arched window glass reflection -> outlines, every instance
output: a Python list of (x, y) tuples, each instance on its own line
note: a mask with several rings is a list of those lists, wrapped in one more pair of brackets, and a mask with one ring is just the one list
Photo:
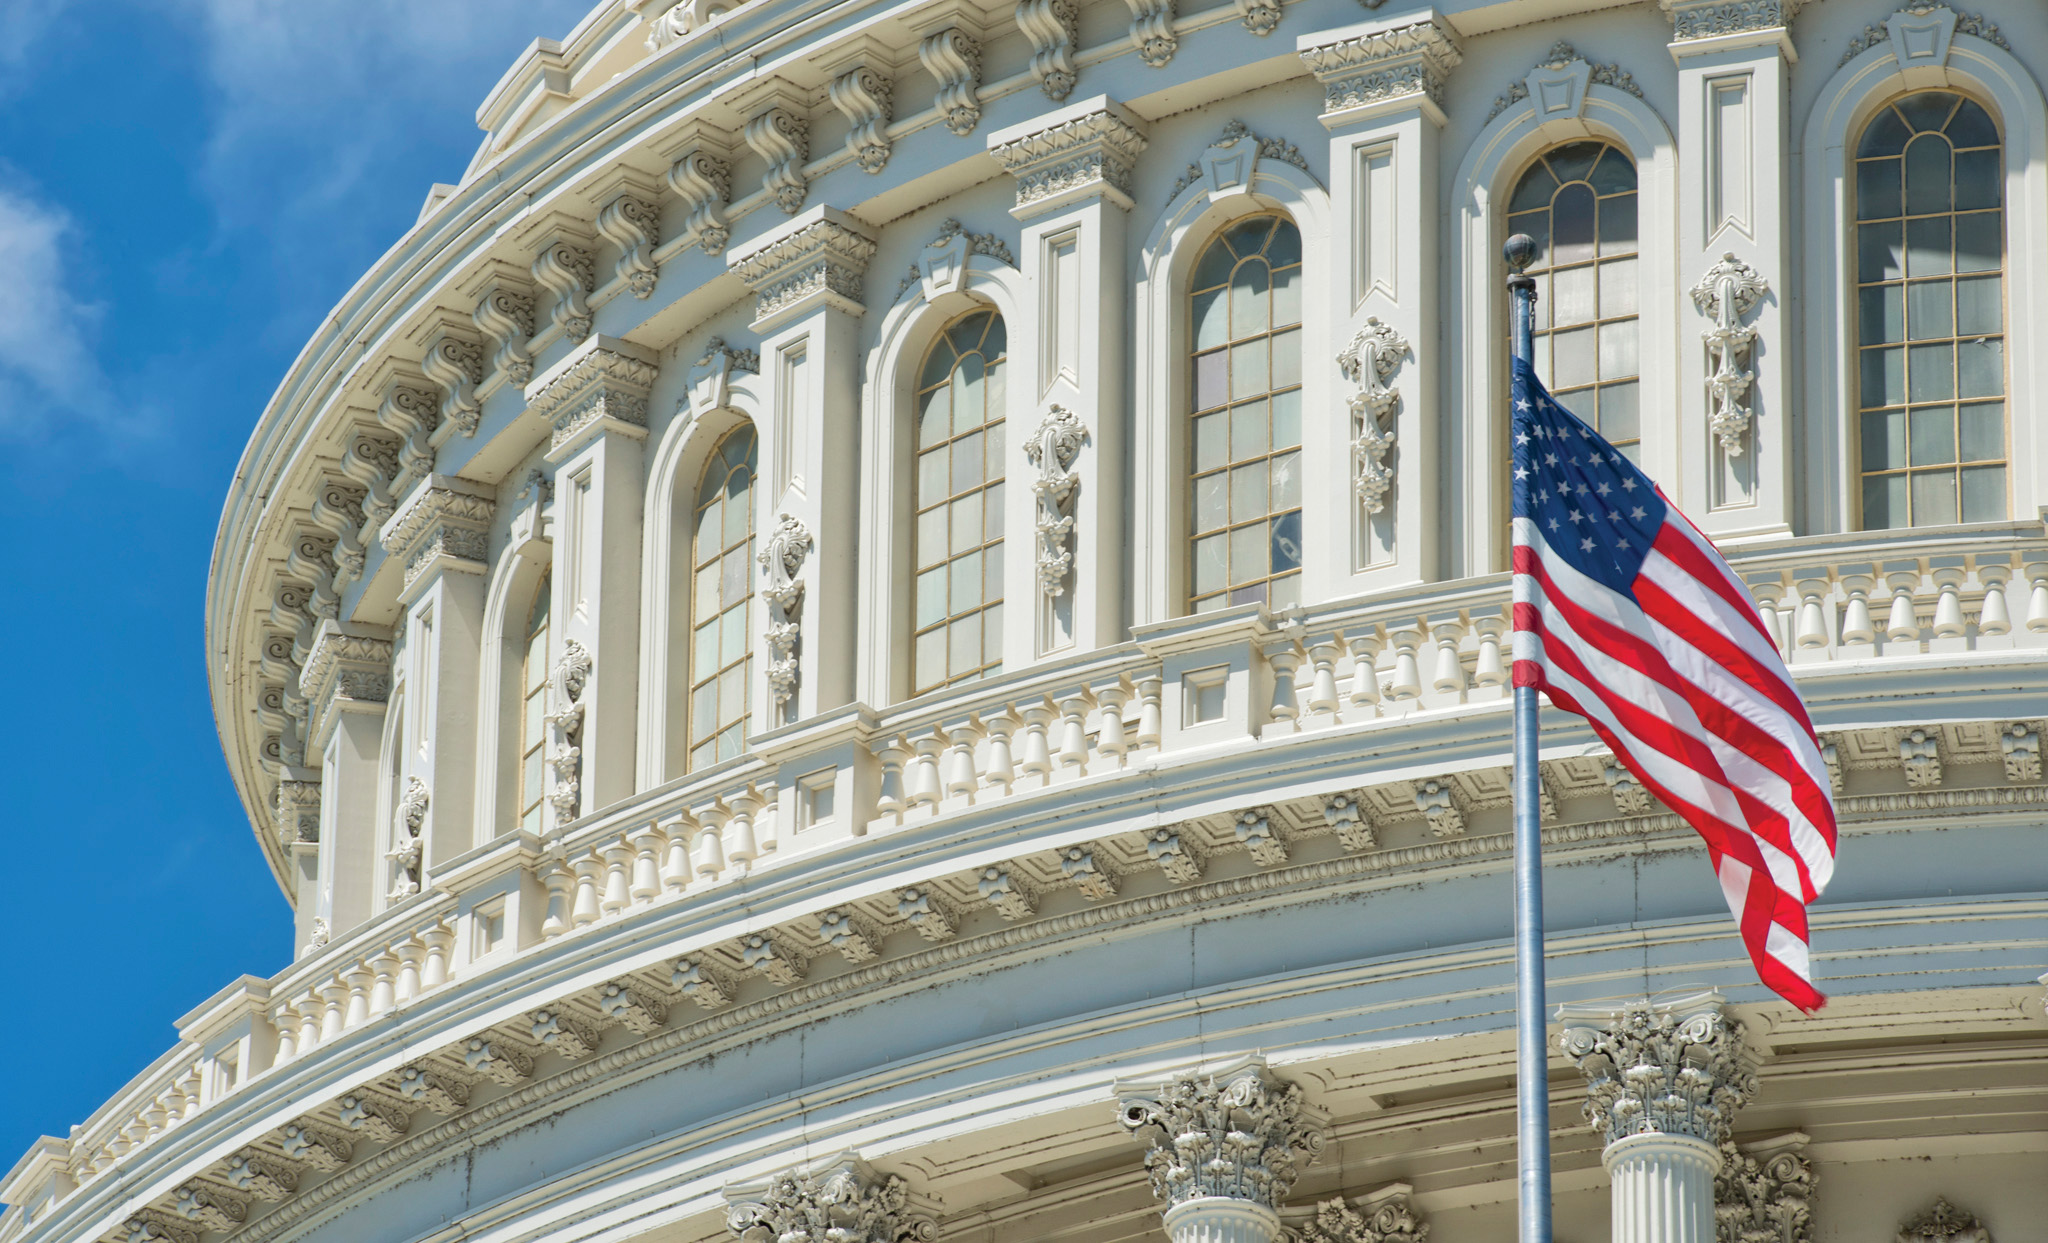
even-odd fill
[(983, 309), (954, 322), (933, 343), (920, 375), (916, 399), (915, 438), (913, 694), (1000, 671), (1003, 621), (1004, 370), (1007, 340), (1001, 316)]
[(2008, 517), (2003, 294), (2002, 172), (1999, 131), (1984, 107), (1953, 92), (1932, 91), (1900, 98), (1877, 112), (1864, 130), (1856, 155), (1858, 410), (1862, 527), (1877, 528), (1998, 520)]
[(551, 592), (551, 576), (542, 575), (526, 620), (520, 684), (522, 697), (520, 722), (519, 813), (518, 821), (521, 831), (538, 832), (541, 827), (541, 805), (546, 789), (544, 762), (545, 722), (549, 673), (549, 616)]
[(692, 548), (689, 765), (692, 770), (738, 755), (744, 749), (750, 700), (751, 653), (750, 632), (755, 524), (752, 490), (757, 470), (757, 437), (749, 424), (727, 434), (711, 455), (698, 490)]
[(1249, 602), (1284, 608), (1299, 603), (1301, 552), (1301, 239), (1296, 225), (1281, 215), (1263, 215), (1236, 222), (1210, 243), (1195, 266), (1190, 295), (1192, 339), (1190, 611), (1198, 613)]
[(1535, 365), (1539, 376), (1557, 399), (1597, 429), (1632, 460), (1639, 460), (1637, 169), (1628, 154), (1614, 144), (1584, 140), (1555, 148), (1541, 155), (1519, 181), (1509, 202), (1508, 233), (1525, 233), (1537, 241), (1537, 258), (1528, 273), (1536, 278)]

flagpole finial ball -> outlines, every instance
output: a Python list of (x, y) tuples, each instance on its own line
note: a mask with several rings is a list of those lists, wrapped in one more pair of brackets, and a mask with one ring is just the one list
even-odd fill
[(1503, 247), (1503, 256), (1507, 264), (1514, 273), (1523, 273), (1534, 261), (1537, 254), (1537, 244), (1533, 238), (1526, 234), (1518, 233), (1509, 237)]

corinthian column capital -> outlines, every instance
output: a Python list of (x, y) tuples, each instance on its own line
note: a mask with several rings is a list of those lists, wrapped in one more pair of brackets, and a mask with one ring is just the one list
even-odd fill
[(1756, 1092), (1755, 1062), (1743, 1043), (1741, 1027), (1724, 1014), (1721, 994), (1706, 992), (1668, 1002), (1632, 1001), (1617, 1008), (1561, 1007), (1557, 1015), (1565, 1025), (1559, 1039), (1562, 1050), (1578, 1064), (1590, 1088), (1584, 1116), (1610, 1145), (1632, 1135), (1652, 1133), (1696, 1139), (1716, 1148), (1729, 1137), (1737, 1110)]
[(843, 1152), (817, 1162), (780, 1172), (760, 1182), (726, 1187), (728, 1227), (745, 1243), (929, 1243), (937, 1237), (933, 1219), (916, 1211), (907, 1184), (901, 1176), (879, 1173), (853, 1152)]
[(1316, 1158), (1324, 1139), (1299, 1086), (1276, 1077), (1261, 1059), (1254, 1056), (1213, 1071), (1185, 1071), (1157, 1084), (1116, 1086), (1122, 1125), (1150, 1147), (1145, 1160), (1155, 1193), (1167, 1203), (1170, 1229), (1180, 1207), (1204, 1200), (1242, 1201), (1273, 1211), (1292, 1189), (1299, 1168)]

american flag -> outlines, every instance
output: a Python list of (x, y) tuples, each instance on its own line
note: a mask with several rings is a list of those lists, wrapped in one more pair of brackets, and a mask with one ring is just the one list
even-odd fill
[(1809, 716), (1747, 592), (1710, 542), (1671, 505), (1646, 475), (1588, 425), (1550, 397), (1525, 361), (1513, 363), (1513, 459), (1514, 685), (1541, 688), (1554, 705), (1585, 717), (1618, 759), (1704, 838), (1719, 882), (1762, 983), (1804, 1011), (1817, 1010), (1826, 1000), (1811, 982), (1807, 910), (1831, 878), (1837, 833), (1829, 780)]

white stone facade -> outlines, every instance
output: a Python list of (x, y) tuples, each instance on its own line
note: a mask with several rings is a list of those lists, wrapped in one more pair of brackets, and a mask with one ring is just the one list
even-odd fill
[(606, 0), (562, 42), (538, 40), (483, 103), (477, 161), (332, 313), (263, 413), (226, 503), (209, 593), (208, 645), (217, 720), (258, 840), (298, 913), (297, 961), (274, 979), (237, 981), (182, 1022), (179, 1043), (67, 1137), (41, 1141), (0, 1183), (0, 1243), (89, 1240), (984, 1240), (1369, 1243), (1509, 1238), (1514, 1207), (1501, 245), (1511, 228), (1544, 228), (1544, 367), (1726, 549), (1784, 650), (1825, 742), (1843, 827), (1839, 878), (1812, 918), (1825, 1011), (1802, 1017), (1756, 986), (1693, 836), (1561, 713), (1546, 713), (1543, 772), (1560, 1240), (2029, 1239), (2048, 1215), (2042, 971), (2048, 970), (2048, 528), (2048, 23), (2035, 0), (1440, 3), (1400, 0), (1030, 1)]

